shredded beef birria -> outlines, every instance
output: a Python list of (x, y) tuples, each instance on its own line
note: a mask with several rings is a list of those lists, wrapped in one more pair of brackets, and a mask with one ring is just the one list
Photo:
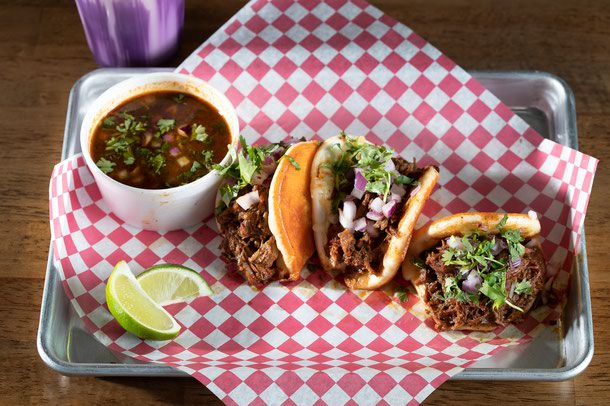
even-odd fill
[[(443, 289), (446, 277), (453, 277), (460, 278), (458, 269), (452, 265), (447, 266), (443, 263), (442, 255), (448, 247), (444, 239), (441, 244), (423, 256), (426, 264), (418, 282), (425, 284), (425, 294), (423, 299), (427, 303), (438, 330), (487, 330), (500, 326), (522, 322), (528, 313), (535, 305), (543, 289), (545, 281), (545, 263), (543, 255), (539, 247), (525, 247), (525, 252), (518, 266), (508, 269), (506, 277), (506, 289), (509, 294), (508, 299), (515, 305), (521, 308), (522, 312), (511, 307), (506, 303), (494, 310), (491, 302), (485, 295), (480, 295), (479, 304), (471, 302), (461, 302), (454, 298), (450, 299), (443, 299)], [(531, 289), (531, 294), (517, 294), (514, 290), (515, 283), (524, 280), (530, 281)], [(497, 257), (507, 259), (507, 253), (503, 251)]]
[[(384, 217), (373, 225), (378, 232), (377, 236), (370, 235), (369, 231), (353, 233), (338, 224), (331, 224), (328, 230), (328, 245), (330, 261), (335, 265), (346, 264), (345, 273), (366, 271), (374, 274), (379, 270), (390, 239), (396, 233), (400, 220), (404, 214), (409, 195), (409, 190), (395, 211), (389, 219)], [(423, 173), (423, 169), (417, 167), (415, 162), (410, 162), (398, 157), (392, 159), (398, 172), (415, 180), (419, 179)], [(357, 207), (356, 218), (363, 217), (369, 209), (369, 204), (377, 195), (370, 192), (366, 192), (361, 200), (355, 202)], [(349, 194), (349, 189), (344, 191)]]
[(230, 205), (217, 215), (220, 231), (224, 238), (220, 245), (226, 260), (230, 263), (236, 263), (238, 272), (243, 275), (249, 284), (253, 285), (264, 284), (274, 281), (288, 278), (288, 272), (279, 267), (278, 260), (281, 255), (278, 250), (275, 239), (269, 228), (268, 221), (268, 209), (269, 183), (244, 188), (240, 192), (240, 196), (257, 189), (261, 201), (244, 210), (234, 199)]

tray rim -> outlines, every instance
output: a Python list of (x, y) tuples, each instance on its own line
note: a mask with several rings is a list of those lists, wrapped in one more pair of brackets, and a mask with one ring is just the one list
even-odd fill
[[(53, 250), (50, 242), (46, 269), (37, 339), (37, 350), (44, 364), (51, 369), (65, 376), (138, 376), (171, 377), (189, 377), (186, 373), (166, 365), (150, 363), (135, 364), (115, 363), (104, 364), (92, 363), (74, 363), (57, 358), (49, 347), (48, 328), (52, 307), (52, 298), (58, 293), (56, 287), (61, 285), (57, 280), (58, 275), (53, 270)], [(561, 381), (571, 379), (584, 371), (591, 361), (594, 353), (594, 341), (585, 235), (584, 228), (579, 244), (580, 252), (578, 259), (580, 274), (580, 295), (582, 302), (584, 315), (585, 345), (587, 349), (572, 366), (566, 366), (558, 368), (468, 368), (451, 378), (457, 380), (495, 380), (514, 381), (523, 380), (546, 381)], [(568, 141), (565, 145), (578, 150), (578, 138), (574, 95), (569, 85), (561, 78), (548, 72), (534, 70), (530, 71), (502, 70), (474, 70), (468, 72), (477, 80), (502, 76), (510, 76), (517, 79), (521, 77), (542, 77), (555, 83), (566, 94)], [(84, 74), (73, 85), (69, 94), (66, 121), (68, 123), (73, 113), (79, 89), (88, 78), (109, 71), (120, 73), (142, 73), (174, 70), (170, 68), (100, 68)], [(65, 125), (61, 160), (67, 158), (67, 140), (69, 127)]]

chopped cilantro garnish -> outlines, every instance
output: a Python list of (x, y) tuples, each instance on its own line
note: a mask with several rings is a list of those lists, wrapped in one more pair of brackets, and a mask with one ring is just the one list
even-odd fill
[(202, 142), (207, 143), (211, 140), (210, 139), (208, 135), (204, 126), (196, 124), (193, 124), (191, 128), (191, 140), (194, 140)]
[[(456, 278), (445, 277), (444, 294), (445, 299), (455, 299), (459, 301), (478, 301), (480, 293), (487, 297), (493, 304), (493, 308), (496, 309), (505, 304), (519, 311), (524, 311), (508, 300), (511, 293), (507, 292), (506, 285), (507, 271), (511, 265), (505, 256), (499, 256), (497, 251), (492, 255), (492, 251), (497, 250), (496, 238), (505, 239), (510, 261), (514, 262), (520, 259), (525, 252), (525, 247), (521, 244), (523, 238), (518, 230), (504, 229), (508, 218), (506, 214), (497, 226), (499, 234), (495, 236), (490, 236), (477, 232), (459, 238), (455, 236), (450, 237), (450, 245), (444, 248), (441, 258), (445, 266), (455, 266), (460, 274), (465, 275), (472, 270), (476, 270), (481, 278), (482, 282), (477, 294), (468, 294), (461, 289)], [(530, 294), (532, 289), (529, 281), (523, 280), (515, 285), (514, 294)]]
[(132, 115), (128, 113), (123, 111), (124, 112), (119, 112), (119, 114), (118, 115), (125, 120), (130, 120), (134, 121), (135, 119), (136, 118)]
[(209, 170), (210, 170), (214, 163), (213, 162), (214, 152), (210, 150), (202, 150), (201, 153), (203, 160), (203, 166), (204, 166)]
[(194, 161), (190, 169), (191, 174), (192, 173), (195, 173), (196, 171), (202, 167), (202, 166), (198, 161)]
[(181, 104), (185, 103), (185, 98), (184, 94), (181, 93), (179, 94), (172, 99), (177, 103)]
[(124, 118), (123, 122), (115, 127), (116, 132), (124, 137), (131, 135), (135, 135), (146, 130), (146, 122), (139, 121), (135, 121), (134, 117), (126, 113), (121, 113), (120, 116)]
[(116, 164), (102, 157), (97, 161), (96, 165), (103, 173), (107, 174), (113, 171), (114, 166), (116, 166)]
[[(242, 147), (242, 151), (237, 152), (233, 146), (229, 145), (229, 153), (232, 159), (231, 163), (226, 165), (216, 164), (212, 167), (224, 178), (228, 178), (232, 179), (232, 183), (224, 183), (220, 188), (221, 199), (224, 206), (228, 206), (233, 199), (238, 196), (240, 190), (247, 186), (252, 184), (252, 178), (255, 173), (260, 171), (264, 161), (283, 145), (279, 144), (272, 144), (255, 147), (247, 145), (244, 137), (240, 135), (240, 143)], [(216, 210), (222, 210), (222, 204)]]
[(425, 261), (418, 257), (414, 257), (412, 261), (412, 262), (416, 267), (421, 268), (423, 269), (425, 266)]
[(394, 182), (400, 185), (401, 185), (407, 184), (416, 186), (420, 183), (418, 181), (411, 178), (407, 176), (400, 174), (395, 178)]
[(116, 125), (116, 123), (113, 118), (107, 117), (103, 119), (102, 126), (105, 128), (114, 128)]
[(524, 280), (520, 281), (516, 284), (514, 292), (519, 295), (523, 294), (530, 295), (532, 291), (531, 284), (529, 280)]
[(409, 291), (404, 286), (400, 286), (398, 287), (397, 287), (394, 293), (394, 295), (400, 303), (404, 303), (404, 302), (408, 301), (409, 295)]
[(340, 133), (345, 143), (345, 150), (334, 162), (323, 165), (332, 169), (335, 179), (335, 194), (333, 204), (334, 209), (338, 207), (338, 201), (340, 201), (339, 192), (348, 185), (346, 176), (350, 168), (360, 168), (362, 175), (367, 179), (366, 191), (380, 195), (386, 200), (393, 182), (400, 184), (416, 184), (417, 182), (408, 177), (401, 175), (392, 169), (391, 160), (395, 150), (382, 146), (378, 146), (359, 140), (361, 139), (348, 137), (345, 133)]
[(158, 132), (154, 135), (157, 137), (166, 133), (172, 130), (175, 126), (175, 119), (159, 119), (156, 124), (158, 128)]
[(298, 162), (292, 157), (286, 154), (285, 153), (283, 157), (289, 160), (290, 163), (294, 166), (296, 170), (300, 170), (300, 166)]
[(130, 149), (123, 153), (123, 160), (126, 165), (130, 165), (134, 163), (135, 162), (135, 158), (131, 150), (132, 149)]
[(164, 156), (161, 154), (156, 154), (149, 162), (153, 170), (156, 174), (160, 174), (160, 169), (166, 165)]

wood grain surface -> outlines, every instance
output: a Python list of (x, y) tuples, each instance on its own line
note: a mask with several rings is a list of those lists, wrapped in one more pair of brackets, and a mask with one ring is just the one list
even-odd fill
[[(92, 404), (205, 404), (218, 402), (214, 395), (193, 379), (104, 379), (60, 376), (42, 363), (36, 349), (36, 336), (49, 240), (47, 189), (51, 169), (60, 157), (68, 95), (73, 82), (97, 67), (88, 49), (73, 0), (1, 0), (0, 6), (0, 294), (0, 404), (64, 404), (69, 405)], [(556, 383), (504, 382), (447, 382), (424, 403), (431, 405), (483, 405), (506, 401), (517, 404), (568, 405), (610, 405), (610, 299), (610, 273), (608, 269), (610, 174), (607, 164), (610, 157), (610, 2), (604, 0), (504, 1), (466, 0), (372, 0), (373, 4), (414, 29), (466, 69), (527, 70), (548, 71), (566, 79), (576, 95), (580, 149), (601, 159), (586, 222), (586, 231), (595, 334), (595, 355), (589, 368), (575, 379)], [(184, 33), (179, 55), (169, 65), (178, 64), (245, 3), (237, 0), (188, 0)]]

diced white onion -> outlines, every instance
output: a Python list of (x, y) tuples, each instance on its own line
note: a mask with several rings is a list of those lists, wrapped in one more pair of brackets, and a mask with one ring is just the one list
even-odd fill
[(395, 170), (395, 165), (392, 159), (391, 158), (387, 160), (384, 166), (384, 169), (389, 172), (394, 172)]
[(399, 196), (399, 197), (403, 197), (406, 193), (406, 190), (404, 186), (396, 184), (393, 184), (391, 187), (390, 192)]
[(536, 212), (532, 210), (529, 210), (528, 213), (528, 215), (531, 219), (536, 220), (538, 217)]
[(460, 239), (455, 236), (452, 236), (446, 239), (446, 241), (448, 246), (455, 249), (461, 249), (465, 248), (464, 244), (463, 243)]
[(384, 201), (379, 197), (374, 198), (369, 205), (370, 210), (379, 213), (381, 213), (384, 203)]
[(354, 202), (350, 201), (345, 201), (343, 205), (343, 209), (339, 209), (339, 223), (346, 229), (353, 231), (353, 225), (356, 212), (356, 207)]
[(371, 220), (376, 221), (380, 220), (383, 218), (383, 214), (379, 212), (376, 212), (372, 210), (371, 210), (366, 213), (366, 217)]
[(354, 231), (363, 232), (366, 230), (367, 222), (365, 218), (363, 217), (361, 217), (353, 222)]
[(190, 164), (191, 162), (189, 158), (184, 156), (182, 156), (176, 160), (176, 162), (180, 167), (184, 167)]
[(477, 293), (480, 286), (482, 282), (482, 279), (476, 270), (472, 269), (469, 273), (466, 280), (462, 284), (462, 290), (468, 293), (474, 294)]
[(364, 190), (360, 190), (355, 187), (354, 188), (351, 193), (351, 197), (352, 196), (359, 200), (363, 198), (365, 192)]
[(402, 199), (402, 197), (397, 194), (393, 193), (390, 196), (390, 200), (396, 201), (398, 204)]
[(352, 201), (345, 201), (343, 205), (343, 209), (346, 217), (347, 218), (351, 221), (353, 221), (355, 217), (356, 213), (356, 206), (354, 202)]
[(268, 177), (269, 176), (267, 172), (262, 171), (254, 174), (253, 173), (252, 179), (252, 183), (255, 185), (259, 185), (263, 183)]
[(390, 218), (393, 214), (394, 213), (397, 206), (397, 202), (393, 200), (390, 200), (389, 202), (385, 204), (382, 208), (382, 212), (385, 217)]
[(252, 206), (252, 205), (257, 203), (260, 202), (260, 198), (258, 192), (259, 191), (252, 191), (237, 198), (236, 201), (239, 204), (242, 209), (246, 210)]

